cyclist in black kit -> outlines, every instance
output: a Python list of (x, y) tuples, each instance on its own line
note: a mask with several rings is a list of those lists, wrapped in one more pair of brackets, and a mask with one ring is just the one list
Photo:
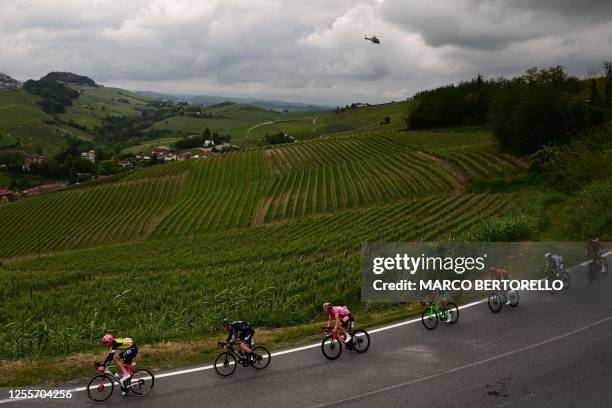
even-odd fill
[(250, 355), (252, 351), (250, 347), (252, 342), (253, 335), (255, 334), (255, 330), (246, 322), (241, 320), (235, 321), (225, 318), (223, 321), (223, 326), (225, 330), (229, 332), (226, 343), (232, 342), (232, 338), (234, 338), (236, 344), (240, 350), (242, 350)]

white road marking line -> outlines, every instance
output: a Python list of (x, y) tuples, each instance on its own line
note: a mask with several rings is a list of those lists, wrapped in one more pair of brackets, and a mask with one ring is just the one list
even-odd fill
[[(205, 365), (207, 366), (196, 367), (189, 369), (168, 372), (155, 375), (156, 379), (192, 373), (207, 370), (213, 369), (214, 365)], [(394, 329), (403, 326), (415, 323), (421, 321), (421, 317), (401, 322), (368, 331), (368, 333), (375, 333)], [(270, 353), (272, 357), (293, 353), (310, 349), (320, 347), (321, 343), (316, 343), (294, 348)], [(482, 303), (486, 301), (486, 299), (474, 302), (458, 307), (458, 309), (465, 309)], [(6, 399), (0, 400), (0, 404), (12, 402), (24, 401), (28, 399)], [(66, 391), (75, 392), (80, 392), (85, 391), (88, 387), (79, 387)]]
[[(585, 266), (593, 262), (592, 260), (588, 260), (581, 263), (580, 262), (580, 266)], [(610, 252), (602, 253), (601, 257), (607, 257), (612, 254), (612, 251), (608, 251)]]
[[(214, 365), (208, 365), (206, 366), (196, 367), (194, 368), (168, 372), (155, 375), (155, 379), (174, 376), (212, 369)], [(394, 329), (403, 326), (415, 323), (421, 320), (421, 318), (412, 319), (368, 331), (368, 333), (375, 333)], [(293, 353), (313, 348), (320, 347), (321, 342), (281, 351), (271, 353), (271, 357)], [(485, 302), (488, 299), (482, 299), (482, 300), (474, 302), (458, 307), (458, 309), (465, 309)], [(0, 404), (28, 400), (26, 399), (6, 399), (0, 400)], [(88, 387), (79, 387), (74, 389), (66, 390), (72, 392), (78, 392), (85, 391)], [(612, 255), (612, 250), (601, 255), (605, 257)], [(589, 260), (579, 264), (583, 266), (593, 261)], [(568, 268), (569, 270), (574, 268)]]
[(431, 380), (442, 376), (460, 371), (494, 361), (530, 350), (574, 335), (583, 332), (592, 328), (608, 322), (612, 320), (612, 316), (607, 317), (590, 324), (554, 337), (511, 351), (456, 367), (424, 377), (419, 378), (406, 382), (382, 388), (372, 391), (349, 397), (332, 402), (313, 406), (310, 408), (324, 408), (346, 403), (370, 396), (394, 390), (415, 384)]

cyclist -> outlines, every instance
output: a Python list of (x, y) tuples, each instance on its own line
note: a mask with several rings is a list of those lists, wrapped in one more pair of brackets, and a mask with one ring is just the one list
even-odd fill
[[(490, 270), (490, 275), (491, 279), (497, 279), (501, 281), (504, 280), (508, 280), (510, 279), (509, 275), (503, 268), (499, 267), (491, 267)], [(506, 305), (510, 305), (511, 303), (510, 297), (508, 295), (508, 291), (506, 290), (500, 290), (500, 291), (504, 296), (506, 300)]]
[(601, 243), (599, 239), (595, 238), (587, 241), (587, 256), (591, 259), (593, 263), (598, 263), (601, 265), (601, 269), (600, 269), (603, 274), (608, 272), (607, 262), (603, 256), (603, 252)]
[[(445, 290), (433, 289), (427, 295), (423, 304), (428, 305), (426, 304), (432, 303), (437, 305), (441, 305), (446, 312), (448, 310), (447, 303), (449, 302), (450, 298), (449, 294)], [(450, 313), (447, 313), (447, 321), (451, 322), (452, 318)]]
[[(131, 375), (125, 366), (131, 366), (134, 359), (138, 353), (138, 348), (136, 343), (129, 337), (121, 338), (115, 338), (110, 334), (105, 334), (101, 340), (103, 344), (110, 347), (109, 353), (104, 361), (104, 366), (108, 365), (111, 361), (115, 362), (117, 366), (121, 371), (123, 375), (119, 380), (121, 387), (123, 387), (126, 380), (128, 380), (131, 376)], [(115, 353), (119, 351), (118, 355)]]
[(248, 357), (252, 355), (251, 345), (255, 331), (247, 322), (240, 320), (236, 321), (232, 321), (228, 318), (223, 319), (223, 326), (225, 330), (229, 332), (226, 341), (228, 344), (232, 341), (232, 337), (234, 337), (235, 342), (240, 350), (244, 351)]
[(555, 278), (554, 274), (563, 272), (564, 268), (564, 260), (562, 256), (555, 254), (547, 253), (543, 256), (545, 256), (546, 267), (546, 271), (549, 278)]
[(333, 333), (336, 333), (339, 328), (344, 335), (345, 343), (350, 344), (351, 336), (349, 332), (352, 327), (353, 318), (351, 313), (346, 305), (340, 306), (335, 306), (329, 302), (325, 302), (322, 306), (326, 313), (327, 311), (328, 317), (326, 327), (326, 331), (331, 327), (332, 317), (335, 321), (334, 327), (333, 329)]
[(587, 254), (590, 258), (595, 259), (601, 258), (602, 254), (602, 248), (600, 240), (597, 238), (587, 241)]

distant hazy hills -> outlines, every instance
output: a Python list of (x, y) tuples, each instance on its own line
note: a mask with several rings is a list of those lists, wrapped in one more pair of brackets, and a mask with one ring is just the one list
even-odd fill
[(232, 102), (253, 105), (265, 109), (270, 109), (280, 111), (285, 109), (289, 111), (311, 111), (328, 109), (332, 107), (330, 106), (309, 104), (268, 99), (246, 98), (229, 97), (208, 95), (172, 95), (149, 91), (136, 91), (140, 94), (154, 98), (165, 99), (176, 101), (183, 101), (195, 104), (212, 105), (227, 102)]
[(6, 74), (0, 72), (0, 90), (13, 89), (17, 89), (21, 88), (22, 84), (18, 81)]

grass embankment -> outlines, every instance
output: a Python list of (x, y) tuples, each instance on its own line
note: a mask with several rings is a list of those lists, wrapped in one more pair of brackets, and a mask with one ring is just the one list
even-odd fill
[[(57, 386), (80, 386), (94, 374), (93, 361), (104, 359), (107, 351), (100, 343), (98, 350), (78, 353), (65, 357), (23, 359), (15, 361), (0, 361), (0, 387), (16, 387), (26, 385)], [(217, 342), (225, 340), (226, 332), (219, 331), (195, 339), (191, 338), (148, 344), (139, 344), (138, 366), (149, 368), (156, 372), (185, 366), (211, 364), (218, 353)], [(315, 343), (321, 340), (321, 327), (325, 321), (323, 314), (320, 321), (313, 323), (281, 328), (256, 328), (255, 343), (264, 345), (271, 350), (275, 350)], [(385, 311), (377, 310), (363, 310), (356, 315), (356, 328), (367, 328), (416, 316), (422, 311), (420, 305), (403, 305)]]

